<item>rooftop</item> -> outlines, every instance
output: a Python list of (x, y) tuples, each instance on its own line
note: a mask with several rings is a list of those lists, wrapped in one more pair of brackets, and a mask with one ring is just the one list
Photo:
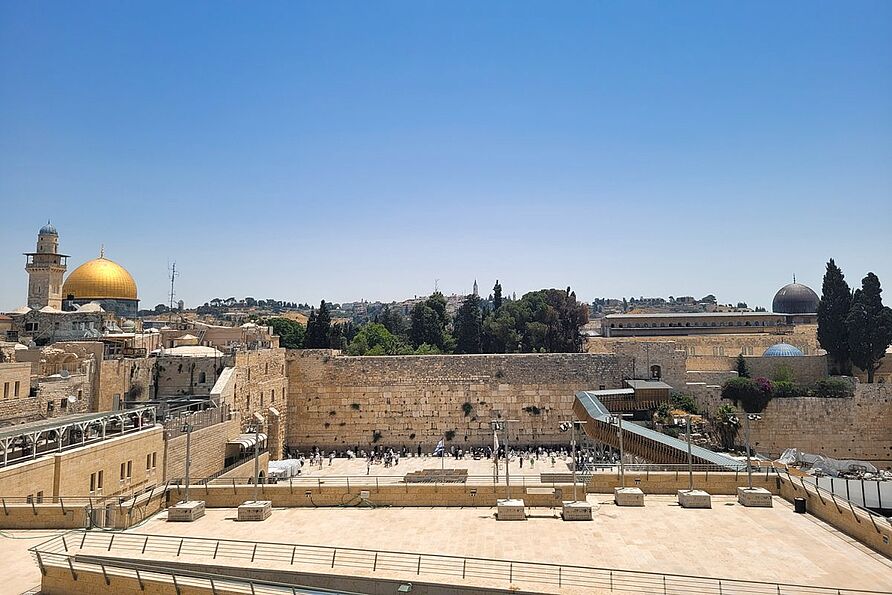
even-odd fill
[[(589, 495), (589, 501), (598, 506), (593, 523), (566, 523), (556, 519), (554, 509), (530, 509), (531, 519), (522, 523), (496, 522), (493, 508), (301, 508), (275, 509), (271, 521), (255, 524), (234, 523), (235, 509), (208, 509), (205, 517), (191, 523), (166, 523), (164, 512), (129, 533), (167, 535), (332, 546), (585, 566), (723, 578), (867, 589), (892, 589), (892, 562), (842, 535), (814, 517), (793, 514), (791, 504), (775, 497), (775, 508), (743, 508), (734, 497), (714, 496), (712, 510), (681, 509), (673, 496), (649, 496), (646, 508), (616, 508), (610, 495)], [(422, 572), (418, 580), (435, 580), (449, 584), (460, 583), (462, 578)], [(253, 566), (288, 567), (288, 563), (259, 559)], [(318, 572), (333, 571), (317, 564), (306, 568)], [(333, 570), (341, 575), (358, 571), (350, 567)], [(383, 578), (389, 571), (378, 571)]]

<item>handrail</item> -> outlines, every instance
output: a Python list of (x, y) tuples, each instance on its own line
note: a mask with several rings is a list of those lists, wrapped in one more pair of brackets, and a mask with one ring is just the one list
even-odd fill
[[(892, 530), (892, 518), (887, 518), (859, 505), (855, 506), (850, 500), (837, 496), (833, 493), (810, 481), (808, 482), (803, 481), (804, 478), (800, 478), (799, 484), (807, 493), (812, 489), (817, 497), (823, 501), (821, 494), (823, 492), (825, 496), (833, 502), (836, 502), (838, 497), (840, 501), (848, 504), (853, 516), (860, 522), (858, 518), (859, 513), (871, 521), (878, 533), (877, 521), (887, 524)], [(796, 483), (787, 470), (786, 475), (786, 479), (795, 489)], [(778, 473), (780, 480), (784, 481), (784, 476)]]
[(695, 593), (705, 595), (739, 593), (758, 595), (801, 595), (807, 593), (817, 595), (841, 595), (883, 592), (858, 589), (846, 589), (797, 584), (618, 569), (476, 557), (468, 557), (399, 551), (253, 541), (149, 534), (72, 531), (29, 549), (39, 561), (55, 555), (75, 560), (95, 548), (105, 555), (110, 552), (127, 553), (127, 559), (147, 553), (161, 556), (159, 564), (186, 555), (206, 566), (216, 560), (223, 567), (227, 560), (265, 561), (283, 564), (286, 568), (298, 564), (324, 566), (329, 569), (360, 569), (373, 572), (388, 571), (418, 576), (435, 575), (503, 581), (509, 584), (524, 583), (584, 587), (667, 594)]
[(68, 570), (77, 581), (77, 571), (101, 570), (104, 576), (108, 576), (107, 569), (115, 569), (119, 575), (135, 578), (144, 590), (144, 581), (159, 577), (163, 580), (171, 581), (181, 586), (189, 585), (209, 589), (214, 592), (220, 589), (225, 591), (248, 587), (253, 595), (273, 595), (286, 594), (290, 595), (335, 593), (347, 595), (359, 595), (341, 590), (336, 591), (319, 587), (301, 587), (284, 583), (232, 576), (223, 577), (219, 575), (178, 568), (170, 569), (155, 565), (145, 565), (122, 560), (107, 559), (91, 556), (78, 556), (74, 559), (64, 554), (35, 552), (35, 557), (41, 572), (49, 565), (56, 565)]

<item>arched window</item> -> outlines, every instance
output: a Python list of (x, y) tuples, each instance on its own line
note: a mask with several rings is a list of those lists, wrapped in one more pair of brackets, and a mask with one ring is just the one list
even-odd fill
[(206, 382), (206, 373), (202, 371), (202, 372), (199, 373), (198, 381), (200, 385)]
[(657, 379), (657, 380), (661, 379), (661, 366), (657, 365), (653, 365), (650, 367), (651, 377), (653, 379)]

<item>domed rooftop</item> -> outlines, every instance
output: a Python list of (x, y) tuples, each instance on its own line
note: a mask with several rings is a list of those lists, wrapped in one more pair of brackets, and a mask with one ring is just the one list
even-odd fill
[(137, 300), (137, 287), (134, 280), (127, 270), (113, 261), (100, 254), (99, 258), (88, 261), (77, 268), (64, 281), (62, 290), (63, 300), (71, 296), (78, 300), (99, 300), (108, 299)]
[(778, 343), (768, 348), (762, 355), (766, 357), (795, 357), (804, 355), (802, 351), (795, 346), (785, 343)]
[(39, 231), (39, 235), (58, 235), (57, 229), (48, 221), (48, 223), (42, 227)]
[(806, 285), (794, 282), (783, 287), (777, 292), (773, 300), (772, 311), (776, 313), (789, 314), (795, 314), (816, 313), (820, 299), (816, 293)]

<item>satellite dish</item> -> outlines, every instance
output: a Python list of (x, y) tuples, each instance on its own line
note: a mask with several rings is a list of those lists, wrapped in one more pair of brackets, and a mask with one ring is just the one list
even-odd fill
[(70, 372), (66, 369), (62, 369), (59, 374), (61, 378), (66, 379), (70, 377)]

